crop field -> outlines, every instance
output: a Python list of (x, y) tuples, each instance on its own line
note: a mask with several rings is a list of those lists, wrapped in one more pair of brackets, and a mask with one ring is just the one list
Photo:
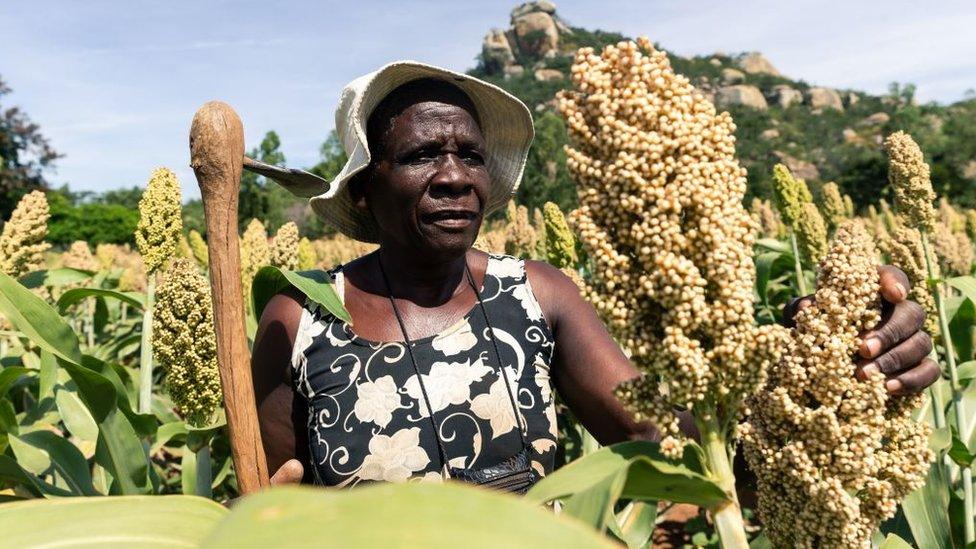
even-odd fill
[[(617, 396), (636, 417), (660, 425), (663, 439), (601, 447), (558, 401), (558, 468), (520, 499), (451, 483), (384, 485), (344, 491), (279, 486), (242, 497), (229, 439), (215, 333), (208, 235), (185, 225), (178, 177), (166, 167), (147, 174), (133, 244), (49, 243), (49, 198), (39, 190), (22, 196), (0, 235), (0, 546), (25, 547), (57, 542), (67, 546), (258, 546), (314, 543), (321, 531), (338, 547), (397, 543), (406, 530), (425, 546), (521, 546), (882, 547), (971, 547), (976, 543), (972, 469), (976, 454), (976, 280), (973, 276), (976, 211), (934, 191), (943, 187), (912, 135), (897, 130), (884, 136), (885, 176), (894, 198), (865, 204), (828, 182), (813, 190), (782, 162), (761, 176), (771, 193), (750, 192), (746, 170), (737, 159), (736, 121), (696, 90), (646, 38), (577, 51), (570, 70), (572, 86), (556, 94), (556, 109), (566, 130), (565, 170), (576, 186), (575, 208), (511, 202), (503, 215), (486, 219), (475, 248), (549, 263), (571, 276), (643, 377), (617, 387)], [(882, 316), (878, 266), (896, 265), (911, 279), (909, 298), (922, 305), (943, 377), (920, 395), (888, 394), (882, 373), (855, 378), (857, 347)], [(263, 305), (298, 273), (329, 269), (372, 251), (373, 247), (334, 233), (310, 238), (289, 222), (269, 234), (262, 220), (250, 219), (238, 235), (248, 343), (252, 342)], [(813, 294), (814, 300), (785, 328), (783, 310), (791, 298)], [(688, 439), (678, 427), (680, 414), (691, 418), (701, 437)]]

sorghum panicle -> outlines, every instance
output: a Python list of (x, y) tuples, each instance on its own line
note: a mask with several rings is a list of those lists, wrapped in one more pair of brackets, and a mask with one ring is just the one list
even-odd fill
[(578, 261), (576, 250), (576, 240), (561, 210), (555, 203), (549, 202), (544, 204), (542, 213), (545, 233), (545, 246), (547, 262), (558, 268), (574, 268)]
[(192, 253), (192, 255), (200, 267), (206, 268), (208, 267), (209, 255), (208, 247), (201, 234), (194, 229), (190, 229), (188, 236), (188, 243)]
[(809, 264), (817, 264), (827, 251), (827, 228), (824, 220), (816, 206), (809, 201), (801, 205), (801, 214), (794, 227), (796, 234), (798, 246), (803, 261)]
[(757, 226), (741, 203), (746, 189), (745, 170), (736, 162), (732, 119), (728, 113), (716, 113), (714, 106), (695, 90), (687, 78), (673, 72), (665, 52), (655, 50), (647, 38), (606, 47), (599, 56), (590, 48), (579, 49), (571, 72), (575, 90), (560, 92), (558, 99), (573, 145), (567, 148), (567, 165), (578, 186), (580, 207), (569, 216), (592, 264), (592, 278), (585, 292), (631, 359), (646, 375), (618, 388), (617, 394), (638, 420), (649, 419), (669, 436), (662, 447), (673, 456), (681, 452), (675, 406), (694, 407), (707, 400), (702, 417), (719, 408), (733, 417), (739, 409), (737, 403), (761, 384), (767, 364), (774, 359), (779, 327), (757, 327), (753, 317), (755, 270), (751, 253)]
[(270, 260), (272, 265), (288, 270), (293, 270), (297, 269), (299, 261), (298, 253), (299, 237), (299, 231), (297, 225), (293, 222), (288, 222), (281, 226), (276, 232), (271, 245)]
[(44, 253), (50, 248), (50, 244), (44, 241), (47, 235), (47, 224), (50, 217), (48, 203), (43, 191), (32, 191), (20, 199), (9, 220), (4, 224), (0, 239), (0, 271), (12, 277), (17, 278), (29, 272), (42, 268), (44, 264)]
[(88, 271), (95, 271), (99, 270), (99, 263), (93, 255), (87, 242), (78, 240), (72, 243), (62, 256), (62, 263), (64, 267)]
[(315, 249), (311, 242), (308, 238), (303, 237), (299, 240), (298, 247), (298, 269), (303, 270), (307, 270), (315, 268), (317, 261), (317, 257)]
[(206, 425), (221, 402), (221, 387), (217, 360), (210, 284), (189, 259), (179, 258), (167, 268), (156, 294), (157, 300), (153, 313), (153, 346), (155, 359), (166, 373), (165, 386), (180, 413), (190, 425)]
[(177, 248), (182, 229), (180, 184), (175, 174), (165, 167), (154, 170), (139, 203), (140, 216), (135, 234), (135, 238), (138, 250), (142, 254), (146, 270), (150, 274), (156, 272), (165, 262), (177, 252)]
[(802, 205), (812, 201), (812, 196), (804, 181), (794, 177), (787, 167), (782, 164), (776, 164), (773, 170), (773, 189), (777, 208), (784, 222), (793, 228), (802, 215)]
[(842, 222), (849, 217), (845, 202), (836, 183), (832, 182), (828, 182), (822, 186), (822, 200), (820, 206), (820, 211), (830, 233), (833, 233)]
[(530, 221), (527, 208), (522, 205), (516, 206), (514, 202), (510, 202), (508, 207), (507, 214), (509, 221), (505, 246), (505, 253), (524, 258), (533, 257), (538, 236)]
[(240, 243), (242, 286), (246, 305), (251, 303), (250, 295), (253, 279), (262, 266), (269, 265), (271, 259), (267, 233), (263, 224), (258, 219), (252, 219), (247, 226)]
[(932, 204), (936, 196), (931, 184), (929, 166), (924, 160), (922, 152), (910, 135), (900, 131), (888, 136), (883, 143), (889, 158), (889, 180), (895, 192), (895, 205), (898, 213), (906, 218), (908, 226), (918, 228), (923, 232), (931, 234), (934, 230), (936, 215)]
[(746, 457), (758, 480), (759, 512), (767, 534), (775, 547), (871, 547), (871, 536), (881, 522), (894, 515), (899, 500), (923, 484), (932, 455), (927, 445), (928, 427), (913, 420), (910, 413), (920, 402), (917, 396), (889, 396), (885, 388), (885, 376), (880, 372), (863, 381), (856, 378), (854, 357), (860, 343), (859, 334), (874, 327), (881, 317), (877, 254), (863, 226), (855, 221), (842, 224), (819, 268), (815, 303), (796, 314), (796, 327), (762, 390), (750, 399), (751, 417), (741, 428)]

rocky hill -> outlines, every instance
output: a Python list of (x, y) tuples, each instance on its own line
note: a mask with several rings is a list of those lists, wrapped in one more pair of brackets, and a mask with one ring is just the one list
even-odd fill
[[(951, 105), (918, 104), (914, 97), (914, 86), (893, 84), (889, 94), (880, 97), (856, 90), (816, 86), (783, 74), (760, 52), (733, 54), (719, 53), (688, 58), (669, 55), (675, 70), (687, 76), (718, 107), (729, 111), (736, 120), (739, 158), (749, 171), (750, 193), (760, 196), (769, 195), (771, 166), (780, 161), (809, 182), (815, 193), (826, 181), (834, 181), (862, 207), (888, 195), (885, 162), (880, 146), (883, 135), (902, 129), (913, 134), (929, 156), (937, 191), (963, 204), (976, 205), (976, 100), (971, 99)], [(484, 38), (477, 66), (469, 72), (513, 92), (534, 110), (538, 137), (518, 199), (533, 206), (552, 199), (569, 208), (574, 200), (572, 185), (566, 174), (561, 146), (566, 142), (564, 127), (554, 110), (554, 94), (569, 85), (569, 71), (576, 48), (587, 46), (598, 48), (628, 38), (620, 34), (571, 26), (558, 15), (555, 3), (543, 0), (521, 4), (511, 11), (508, 27), (491, 29)]]

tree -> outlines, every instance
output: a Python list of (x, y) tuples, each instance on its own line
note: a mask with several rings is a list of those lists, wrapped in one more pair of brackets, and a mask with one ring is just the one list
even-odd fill
[[(252, 219), (260, 219), (269, 230), (274, 230), (289, 220), (285, 210), (295, 199), (285, 190), (273, 182), (248, 171), (244, 171), (241, 182), (238, 219), (241, 229)], [(281, 140), (275, 131), (267, 131), (259, 146), (247, 153), (249, 157), (271, 165), (281, 166), (285, 164), (285, 155), (280, 150)]]
[(576, 207), (576, 187), (566, 168), (566, 157), (563, 148), (567, 141), (566, 129), (563, 121), (558, 115), (547, 111), (535, 120), (535, 137), (528, 155), (522, 182), (517, 193), (516, 201), (530, 209), (541, 208), (548, 201), (554, 202), (565, 212)]
[[(55, 160), (61, 156), (50, 145), (48, 141), (40, 132), (39, 126), (31, 121), (29, 117), (16, 106), (4, 108), (0, 104), (0, 218), (7, 219), (21, 196), (35, 189), (47, 190), (48, 186), (43, 174), (53, 167)], [(12, 91), (0, 77), (0, 99)]]
[[(345, 165), (348, 158), (340, 142), (336, 131), (332, 130), (320, 148), (320, 161), (308, 171), (328, 181), (332, 181)], [(316, 238), (336, 232), (333, 228), (329, 226), (306, 205), (303, 218), (295, 220), (299, 227), (301, 233), (311, 238)]]

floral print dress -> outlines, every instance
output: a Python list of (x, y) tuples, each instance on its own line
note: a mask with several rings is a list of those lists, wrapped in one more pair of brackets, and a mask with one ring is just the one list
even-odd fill
[[(542, 477), (553, 469), (556, 443), (556, 420), (550, 378), (553, 338), (527, 279), (524, 262), (514, 257), (489, 255), (481, 296), (513, 394), (508, 396), (484, 318), (477, 302), (463, 318), (440, 334), (413, 341), (413, 352), (433, 409), (433, 423), (404, 342), (375, 342), (358, 337), (347, 324), (309, 300), (305, 303), (292, 358), (293, 389), (307, 403), (309, 448), (316, 483), (332, 486), (351, 486), (372, 481), (442, 480), (444, 475), (433, 430), (436, 423), (449, 466), (476, 469), (498, 464), (520, 452), (523, 444), (511, 399), (517, 404), (533, 468)], [(344, 293), (341, 266), (330, 271), (340, 296)]]

